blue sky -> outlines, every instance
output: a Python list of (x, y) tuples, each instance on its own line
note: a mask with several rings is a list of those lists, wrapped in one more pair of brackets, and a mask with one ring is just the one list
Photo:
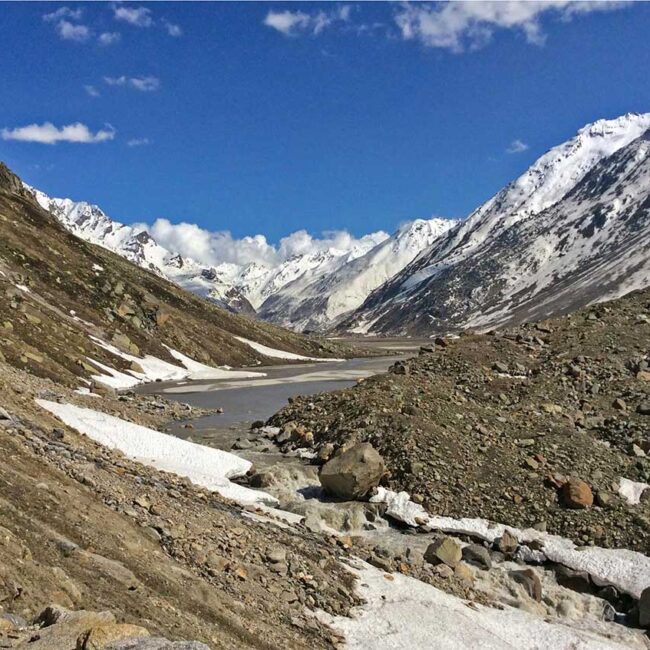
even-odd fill
[(0, 57), (2, 61), (0, 157), (30, 183), (53, 195), (97, 202), (110, 216), (130, 223), (163, 218), (194, 223), (210, 231), (230, 230), (235, 237), (263, 233), (272, 243), (302, 227), (313, 233), (346, 228), (356, 236), (379, 229), (391, 231), (403, 220), (434, 215), (462, 217), (519, 174), (546, 149), (572, 136), (579, 127), (595, 119), (650, 109), (650, 4), (478, 3), (459, 5), (340, 3), (130, 3), (114, 4), (4, 3), (0, 15)]

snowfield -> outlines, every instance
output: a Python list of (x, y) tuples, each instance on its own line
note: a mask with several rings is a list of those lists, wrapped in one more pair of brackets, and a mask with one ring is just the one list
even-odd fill
[(53, 414), (66, 424), (106, 447), (119, 450), (131, 459), (154, 468), (189, 478), (192, 482), (242, 504), (255, 504), (274, 506), (278, 504), (278, 500), (265, 492), (253, 490), (233, 483), (228, 479), (245, 475), (252, 463), (227, 452), (186, 441), (127, 421), (98, 411), (73, 405), (37, 399), (39, 405)]
[(630, 632), (624, 628), (614, 631), (621, 641), (609, 639), (592, 632), (545, 621), (521, 610), (503, 606), (499, 609), (465, 601), (418, 580), (401, 574), (387, 574), (361, 561), (356, 561), (351, 571), (359, 578), (357, 593), (367, 602), (354, 610), (351, 618), (333, 616), (319, 612), (319, 618), (343, 634), (348, 650), (405, 650), (426, 649), (445, 650), (473, 649), (490, 650), (538, 650), (554, 648), (560, 650), (617, 650), (646, 647), (641, 634)]

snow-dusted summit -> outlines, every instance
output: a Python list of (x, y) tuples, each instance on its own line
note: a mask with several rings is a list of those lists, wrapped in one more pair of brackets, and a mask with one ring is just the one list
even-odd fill
[(342, 324), (342, 328), (358, 332), (423, 334), (442, 329), (488, 326), (556, 314), (650, 284), (650, 159), (648, 155), (649, 114), (628, 114), (613, 120), (600, 120), (581, 129), (574, 138), (554, 148), (537, 160), (526, 172), (448, 232), (387, 283), (373, 293), (357, 311)]
[(368, 295), (412, 261), (416, 256), (456, 223), (452, 220), (434, 218), (428, 220), (418, 219), (402, 226), (390, 237), (380, 243), (365, 254), (341, 264), (322, 266), (317, 273), (303, 275), (272, 294), (262, 305), (259, 311), (261, 318), (301, 330), (324, 330), (333, 326), (347, 314), (361, 305)]

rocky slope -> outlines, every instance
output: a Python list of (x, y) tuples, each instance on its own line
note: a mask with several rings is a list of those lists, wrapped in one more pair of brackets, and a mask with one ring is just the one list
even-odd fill
[(391, 237), (380, 243), (365, 254), (343, 264), (337, 263), (319, 268), (317, 273), (304, 274), (273, 293), (265, 300), (259, 309), (260, 316), (264, 319), (299, 330), (328, 330), (353, 310), (360, 306), (368, 295), (406, 266), (422, 251), (440, 237), (457, 222), (436, 218), (428, 220), (418, 219), (399, 228)]
[[(237, 337), (259, 342), (271, 348), (312, 356), (343, 356), (345, 351), (330, 344), (299, 336), (271, 325), (230, 314), (203, 299), (188, 293), (166, 280), (101, 247), (80, 240), (65, 230), (50, 213), (41, 208), (17, 178), (4, 165), (0, 168), (0, 360), (68, 385), (88, 384), (101, 367), (142, 373), (142, 365), (150, 361), (146, 355), (179, 367), (178, 357), (172, 357), (169, 347), (196, 361), (213, 366), (226, 364), (242, 366), (279, 362), (265, 356)], [(119, 354), (99, 344), (97, 340), (114, 343)], [(134, 359), (126, 360), (123, 354), (130, 354)]]
[[(320, 463), (355, 442), (369, 442), (382, 454), (389, 473), (385, 485), (396, 491), (405, 490), (437, 516), (480, 517), (522, 528), (536, 526), (571, 538), (578, 544), (634, 548), (647, 554), (650, 550), (650, 489), (638, 505), (631, 505), (618, 495), (621, 478), (642, 483), (650, 480), (650, 289), (564, 317), (484, 335), (468, 334), (424, 348), (418, 358), (395, 364), (390, 373), (371, 378), (353, 388), (329, 394), (297, 398), (269, 421), (291, 434), (284, 436), (286, 448), (305, 447), (315, 452)], [(569, 508), (563, 486), (571, 475), (585, 483), (585, 493), (596, 504), (580, 510)]]
[(564, 313), (599, 300), (610, 298), (647, 285), (650, 281), (649, 255), (650, 239), (650, 166), (649, 143), (650, 114), (629, 114), (614, 120), (601, 120), (581, 129), (576, 137), (544, 154), (530, 169), (442, 237), (385, 285), (375, 291), (351, 317), (342, 323), (342, 329), (385, 334), (428, 334), (435, 331), (472, 327), (479, 328)]

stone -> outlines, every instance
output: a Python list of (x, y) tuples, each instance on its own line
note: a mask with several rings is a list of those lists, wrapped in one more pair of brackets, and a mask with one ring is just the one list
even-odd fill
[(453, 537), (442, 537), (429, 545), (424, 554), (425, 561), (435, 565), (442, 563), (454, 569), (459, 564), (462, 558), (462, 550), (460, 545)]
[(627, 405), (625, 401), (621, 398), (616, 398), (612, 404), (613, 408), (618, 410), (622, 410), (623, 411), (627, 409)]
[(650, 585), (642, 592), (638, 603), (639, 623), (642, 628), (650, 629)]
[(593, 494), (589, 485), (585, 481), (572, 477), (562, 486), (562, 495), (566, 506), (575, 509), (582, 509), (587, 508), (593, 505)]
[(467, 564), (461, 563), (455, 567), (454, 572), (455, 577), (468, 585), (472, 585), (475, 581), (475, 577), (474, 573), (470, 567)]
[(469, 564), (471, 564), (488, 570), (492, 568), (492, 563), (489, 552), (484, 546), (477, 544), (471, 544), (462, 548), (462, 559)]
[(588, 573), (584, 571), (577, 571), (563, 565), (557, 565), (555, 568), (555, 576), (556, 580), (560, 586), (570, 589), (579, 593), (588, 593), (592, 590), (590, 578)]
[(497, 541), (497, 547), (500, 552), (507, 556), (513, 555), (516, 551), (519, 545), (519, 542), (516, 536), (506, 529), (503, 534)]
[(146, 637), (150, 636), (149, 631), (145, 628), (136, 625), (113, 623), (94, 627), (87, 632), (80, 635), (77, 641), (77, 650), (104, 650), (111, 642), (119, 640)]
[(497, 372), (503, 374), (504, 374), (508, 373), (509, 369), (507, 364), (503, 363), (504, 362), (497, 361), (492, 365), (492, 369)]
[(540, 579), (536, 572), (532, 569), (529, 568), (521, 571), (511, 571), (509, 575), (516, 582), (522, 585), (530, 597), (534, 599), (535, 601), (540, 602), (542, 598), (542, 587)]
[(322, 467), (319, 477), (323, 489), (330, 495), (340, 499), (349, 500), (356, 500), (365, 497), (372, 489), (378, 485), (385, 472), (384, 461), (378, 452), (368, 443), (359, 443), (329, 461)]
[(282, 547), (275, 547), (266, 552), (266, 558), (269, 562), (274, 563), (278, 563), (285, 562), (286, 558), (286, 550)]
[(637, 410), (636, 408), (638, 414), (642, 415), (650, 415), (650, 402), (646, 402), (638, 405)]

